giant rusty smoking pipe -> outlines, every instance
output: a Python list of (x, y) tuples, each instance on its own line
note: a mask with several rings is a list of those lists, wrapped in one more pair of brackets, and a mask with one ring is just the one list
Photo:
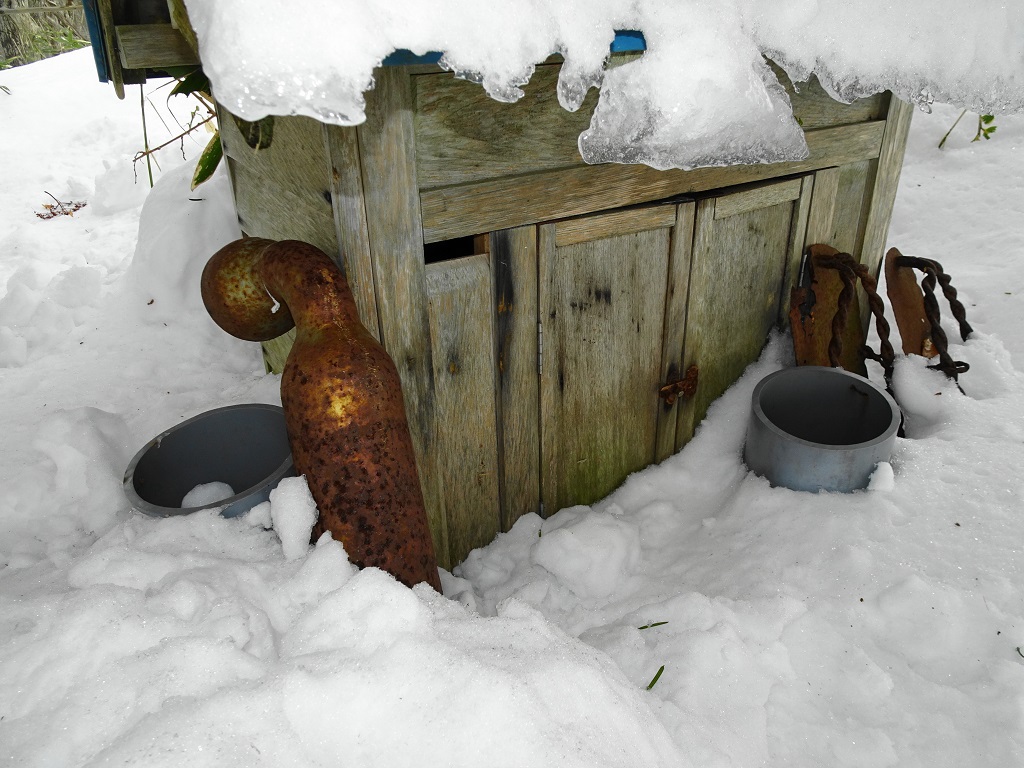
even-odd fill
[(314, 535), (328, 530), (343, 544), (353, 564), (383, 568), (408, 586), (425, 581), (440, 592), (440, 583), (397, 371), (389, 355), (361, 324), (350, 289), (342, 273), (325, 253), (305, 242), (245, 238), (229, 244), (212, 256), (202, 274), (202, 298), (216, 324), (234, 336), (251, 341), (270, 340), (297, 326), (297, 334), (282, 377), (281, 394), (295, 471), (305, 476), (320, 513)]

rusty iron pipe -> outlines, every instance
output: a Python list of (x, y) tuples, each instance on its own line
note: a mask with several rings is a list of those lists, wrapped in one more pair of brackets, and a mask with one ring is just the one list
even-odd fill
[(342, 273), (326, 254), (308, 243), (247, 238), (230, 243), (211, 257), (202, 274), (202, 295), (205, 306), (219, 327), (237, 337), (258, 342), (275, 338), (295, 326), (297, 334), (282, 377), (281, 395), (296, 472), (305, 476), (320, 512), (313, 536), (328, 530), (343, 544), (352, 562), (361, 567), (374, 566), (386, 570), (409, 587), (424, 581), (440, 591), (440, 582), (397, 370), (389, 355), (360, 322), (350, 289)]

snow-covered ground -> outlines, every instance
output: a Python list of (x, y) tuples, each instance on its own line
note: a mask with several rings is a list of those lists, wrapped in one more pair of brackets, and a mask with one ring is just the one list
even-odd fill
[[(412, 766), (1007, 766), (1024, 764), (1024, 590), (1021, 522), (1024, 500), (1024, 378), (1013, 368), (1024, 356), (1024, 118), (1000, 117), (994, 139), (972, 145), (966, 117), (941, 152), (934, 147), (958, 112), (945, 106), (915, 117), (889, 242), (908, 254), (938, 258), (953, 276), (977, 335), (952, 353), (972, 366), (961, 379), (966, 396), (917, 358), (899, 361), (895, 388), (907, 415), (908, 438), (897, 443), (891, 478), (854, 495), (806, 494), (775, 488), (744, 470), (740, 455), (751, 389), (762, 376), (786, 363), (790, 340), (778, 336), (744, 377), (715, 404), (696, 438), (678, 456), (635, 476), (595, 507), (563, 510), (545, 521), (530, 515), (444, 579), (448, 600), (425, 588), (407, 589), (379, 570), (354, 571), (340, 545), (327, 539), (290, 560), (265, 514), (227, 521), (211, 513), (158, 521), (130, 511), (119, 486), (127, 460), (149, 437), (198, 412), (237, 402), (277, 402), (277, 379), (263, 374), (257, 348), (221, 333), (202, 310), (197, 277), (207, 256), (237, 234), (224, 176), (189, 193), (190, 166), (173, 147), (161, 153), (162, 177), (147, 196), (142, 167), (136, 184), (130, 158), (142, 143), (137, 102), (120, 102), (96, 80), (88, 50), (0, 73), (0, 152), (4, 182), (0, 191), (0, 456), (0, 762), (11, 765)], [(71, 216), (39, 219), (48, 194), (89, 204)], [(150, 113), (151, 145), (169, 135)], [(184, 147), (194, 158), (206, 137)]]

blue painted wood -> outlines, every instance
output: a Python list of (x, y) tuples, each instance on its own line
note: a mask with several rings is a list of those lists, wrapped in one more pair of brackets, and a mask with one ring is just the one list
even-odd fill
[(86, 19), (99, 82), (109, 82), (106, 53), (98, 8), (95, 0), (82, 0), (83, 7)]
[[(419, 64), (435, 64), (439, 62), (443, 54), (439, 52), (432, 52), (422, 55), (418, 55), (406, 49), (396, 50), (382, 61), (384, 66), (397, 66)], [(642, 32), (633, 30), (617, 31), (610, 48), (612, 53), (639, 52), (646, 50), (646, 43)]]

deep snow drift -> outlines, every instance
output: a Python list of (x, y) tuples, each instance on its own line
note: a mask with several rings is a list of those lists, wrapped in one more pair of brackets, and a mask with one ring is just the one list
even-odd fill
[[(973, 145), (963, 123), (940, 153), (934, 146), (958, 113), (945, 107), (916, 117), (889, 241), (906, 253), (938, 258), (953, 276), (978, 336), (951, 351), (973, 367), (962, 379), (966, 397), (919, 359), (900, 362), (896, 384), (909, 432), (874, 490), (847, 495), (799, 493), (773, 488), (744, 470), (739, 454), (753, 385), (788, 359), (789, 338), (774, 338), (759, 362), (715, 404), (694, 442), (662, 465), (637, 474), (601, 503), (525, 519), (444, 578), (447, 600), (424, 588), (406, 589), (378, 570), (354, 571), (339, 544), (327, 538), (304, 548), (284, 532), (306, 511), (297, 493), (234, 521), (208, 513), (159, 521), (130, 512), (118, 486), (127, 460), (149, 437), (200, 411), (245, 401), (277, 402), (277, 379), (263, 374), (257, 348), (221, 333), (201, 308), (197, 276), (206, 258), (237, 233), (223, 176), (189, 193), (190, 166), (169, 167), (151, 194), (135, 185), (129, 158), (141, 143), (137, 112), (95, 82), (88, 51), (0, 73), (0, 122), (7, 184), (0, 188), (0, 267), (8, 285), (0, 297), (0, 478), (0, 760), (10, 765), (413, 766), (919, 766), (980, 767), (1024, 764), (1024, 558), (1020, 547), (1024, 452), (1024, 381), (1013, 365), (1024, 358), (1024, 119), (1000, 118), (994, 140)], [(72, 216), (38, 219), (45, 192), (90, 203)], [(73, 129), (61, 117), (71, 104), (77, 116)]]

